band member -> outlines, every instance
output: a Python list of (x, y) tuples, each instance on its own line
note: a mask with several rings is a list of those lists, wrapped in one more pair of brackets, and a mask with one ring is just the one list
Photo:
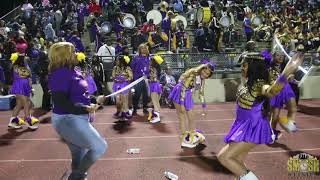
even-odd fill
[(189, 49), (190, 47), (190, 42), (188, 33), (184, 30), (184, 25), (182, 24), (180, 24), (178, 28), (178, 31), (173, 34), (172, 47), (173, 51), (177, 51), (178, 53), (179, 49)]
[(168, 37), (166, 33), (162, 32), (161, 28), (159, 25), (156, 32), (150, 32), (149, 35), (148, 39), (148, 43), (151, 49), (153, 50), (160, 47), (164, 47), (167, 48), (168, 46)]
[(251, 18), (252, 14), (251, 13), (247, 13), (244, 19), (243, 24), (247, 39), (247, 42), (251, 40), (254, 32), (254, 30), (252, 26)]
[(172, 11), (168, 11), (167, 16), (162, 20), (161, 27), (163, 31), (164, 32), (166, 33), (169, 38), (169, 34), (171, 30), (171, 20), (174, 16), (174, 13)]

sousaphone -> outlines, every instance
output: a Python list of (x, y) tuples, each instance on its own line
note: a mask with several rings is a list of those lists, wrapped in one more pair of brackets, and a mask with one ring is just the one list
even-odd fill
[(153, 23), (156, 25), (160, 24), (162, 21), (162, 17), (161, 13), (157, 10), (152, 10), (148, 12), (147, 15), (147, 22), (151, 19), (153, 19)]
[(107, 33), (107, 34), (111, 32), (112, 30), (112, 26), (110, 22), (106, 21), (101, 24), (101, 29), (103, 33)]
[(132, 14), (126, 13), (123, 18), (122, 21), (123, 24), (125, 28), (132, 29), (136, 26), (136, 20), (134, 16)]

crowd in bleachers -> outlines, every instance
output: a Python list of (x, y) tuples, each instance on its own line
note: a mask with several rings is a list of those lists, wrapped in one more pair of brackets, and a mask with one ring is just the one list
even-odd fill
[[(228, 1), (187, 0), (159, 1), (126, 0), (122, 1), (108, 0), (91, 1), (81, 0), (44, 0), (39, 3), (31, 4), (26, 0), (22, 6), (20, 16), (10, 21), (0, 21), (0, 59), (8, 60), (13, 52), (25, 53), (30, 59), (30, 66), (34, 75), (33, 82), (40, 81), (46, 72), (47, 59), (46, 54), (48, 49), (54, 42), (65, 41), (73, 43), (77, 52), (84, 52), (89, 54), (90, 46), (95, 46), (91, 53), (100, 56), (113, 56), (122, 54), (126, 51), (137, 53), (137, 47), (142, 43), (147, 43), (152, 54), (159, 51), (184, 52), (191, 52), (192, 48), (199, 52), (207, 51), (216, 52), (224, 52), (226, 47), (233, 47), (236, 42), (255, 40), (260, 41), (271, 41), (275, 33), (287, 49), (302, 48), (307, 51), (319, 51), (319, 34), (320, 30), (319, 21), (319, 2), (315, 0), (310, 0), (306, 2), (302, 0), (286, 1), (277, 0), (267, 1), (263, 0), (249, 1), (238, 0)], [(1, 61), (1, 81), (6, 84), (11, 84), (11, 63), (7, 61)], [(146, 18), (148, 14), (156, 6), (162, 17), (160, 23), (155, 24), (155, 19)], [(123, 21), (127, 12), (135, 17), (135, 27), (127, 27)], [(197, 11), (206, 8), (210, 8), (210, 17), (203, 17), (202, 22), (198, 22)], [(188, 22), (187, 26), (175, 19), (178, 14), (183, 15)], [(102, 62), (107, 62), (112, 69), (114, 57), (104, 57)], [(89, 34), (89, 43), (84, 40)], [(227, 24), (222, 20), (227, 20)]]

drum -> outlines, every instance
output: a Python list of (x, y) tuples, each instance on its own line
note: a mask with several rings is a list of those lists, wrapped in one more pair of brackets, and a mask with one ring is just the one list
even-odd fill
[(229, 27), (231, 23), (231, 18), (228, 16), (224, 16), (220, 18), (219, 23), (224, 27)]
[(132, 29), (135, 27), (136, 23), (135, 17), (131, 14), (127, 13), (127, 15), (126, 13), (122, 20), (122, 22), (125, 28)]
[(180, 25), (181, 24), (183, 24), (185, 30), (187, 26), (187, 21), (185, 17), (180, 15), (177, 15), (176, 17), (171, 20), (171, 27), (174, 32)]
[(112, 29), (112, 26), (110, 22), (106, 21), (101, 24), (101, 29), (103, 33), (110, 33)]
[(153, 19), (153, 23), (156, 25), (160, 24), (162, 21), (162, 14), (157, 10), (152, 10), (148, 12), (147, 15), (147, 22), (151, 19)]
[(199, 8), (198, 7), (197, 12), (196, 14), (198, 23), (203, 22), (210, 22), (211, 16), (211, 11), (209, 7), (201, 7), (203, 8)]

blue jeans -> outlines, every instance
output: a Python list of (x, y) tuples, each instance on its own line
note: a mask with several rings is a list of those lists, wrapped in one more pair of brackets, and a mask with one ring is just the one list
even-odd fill
[(107, 143), (100, 135), (94, 127), (88, 121), (89, 115), (77, 115), (69, 114), (61, 115), (53, 113), (52, 116), (52, 124), (54, 128), (57, 132), (65, 141), (69, 148), (71, 152), (72, 158), (72, 173), (69, 178), (69, 180), (83, 179), (86, 175), (86, 173), (91, 166), (96, 161), (104, 154), (107, 148)]

